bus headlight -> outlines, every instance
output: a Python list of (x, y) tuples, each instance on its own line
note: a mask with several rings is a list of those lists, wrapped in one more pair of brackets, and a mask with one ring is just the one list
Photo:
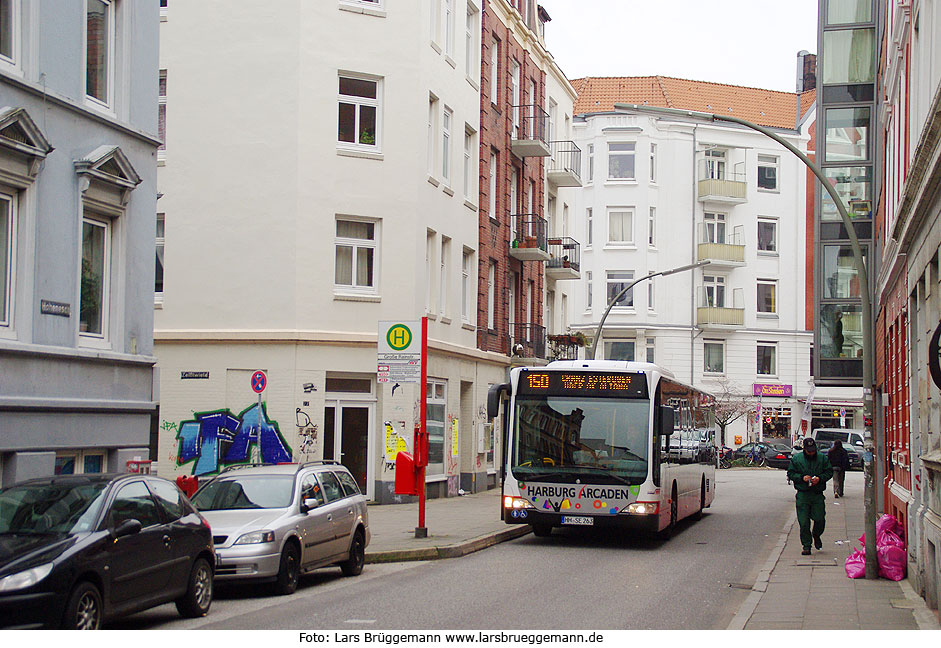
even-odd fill
[(651, 515), (658, 514), (659, 510), (659, 502), (635, 502), (630, 504), (629, 504), (626, 510), (628, 514), (645, 515)]
[(503, 505), (505, 509), (525, 509), (534, 508), (532, 504), (529, 501), (522, 498), (510, 496), (505, 496)]

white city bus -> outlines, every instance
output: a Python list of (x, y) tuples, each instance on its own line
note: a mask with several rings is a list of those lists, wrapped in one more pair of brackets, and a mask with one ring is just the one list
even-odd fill
[(611, 361), (558, 361), (539, 368), (516, 368), (510, 371), (510, 383), (492, 386), (487, 400), (490, 419), (502, 412), (504, 448), (502, 517), (507, 524), (530, 524), (536, 536), (549, 535), (553, 527), (580, 526), (633, 529), (670, 535), (679, 519), (692, 515), (698, 516), (713, 502), (716, 464), (714, 398), (709, 394), (676, 381), (670, 371), (650, 363)]

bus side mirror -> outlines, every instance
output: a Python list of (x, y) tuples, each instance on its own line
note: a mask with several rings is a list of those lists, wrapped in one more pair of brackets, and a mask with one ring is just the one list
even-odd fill
[(491, 420), (500, 415), (500, 403), (504, 392), (508, 393), (510, 388), (509, 383), (504, 383), (502, 384), (497, 384), (490, 387), (487, 397), (487, 417)]
[(670, 406), (660, 406), (660, 433), (662, 437), (668, 437), (673, 434), (675, 425), (674, 418), (674, 409)]

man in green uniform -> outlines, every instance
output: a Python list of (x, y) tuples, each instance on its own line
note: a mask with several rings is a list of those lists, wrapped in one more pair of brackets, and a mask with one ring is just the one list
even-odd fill
[[(797, 517), (800, 527), (800, 538), (803, 548), (802, 555), (810, 555), (811, 539), (816, 549), (822, 549), (821, 537), (825, 527), (825, 484), (833, 476), (833, 469), (826, 456), (818, 452), (814, 438), (806, 438), (803, 444), (803, 451), (792, 454), (788, 470), (788, 476), (796, 490), (796, 507)], [(811, 521), (813, 521), (813, 528), (811, 531)]]

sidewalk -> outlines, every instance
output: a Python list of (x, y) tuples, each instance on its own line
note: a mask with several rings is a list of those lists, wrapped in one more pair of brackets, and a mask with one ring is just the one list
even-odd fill
[(428, 532), (428, 538), (418, 539), (414, 538), (414, 530), (418, 525), (418, 503), (370, 506), (368, 510), (371, 539), (366, 551), (366, 563), (372, 563), (459, 557), (526, 534), (532, 531), (528, 525), (507, 525), (500, 519), (501, 493), (499, 488), (455, 498), (440, 498), (427, 500), (425, 508), (425, 526)]
[(796, 630), (801, 629), (851, 629), (870, 630), (939, 629), (937, 617), (914, 591), (908, 581), (851, 579), (846, 576), (844, 565), (846, 557), (860, 544), (857, 539), (862, 535), (864, 522), (863, 480), (849, 478), (859, 473), (850, 473), (846, 479), (845, 497), (836, 500), (832, 496), (832, 487), (828, 488), (826, 527), (823, 537), (824, 549), (809, 556), (802, 556), (796, 514), (792, 515), (782, 531), (779, 542), (761, 571), (750, 595), (731, 622), (728, 629)]

